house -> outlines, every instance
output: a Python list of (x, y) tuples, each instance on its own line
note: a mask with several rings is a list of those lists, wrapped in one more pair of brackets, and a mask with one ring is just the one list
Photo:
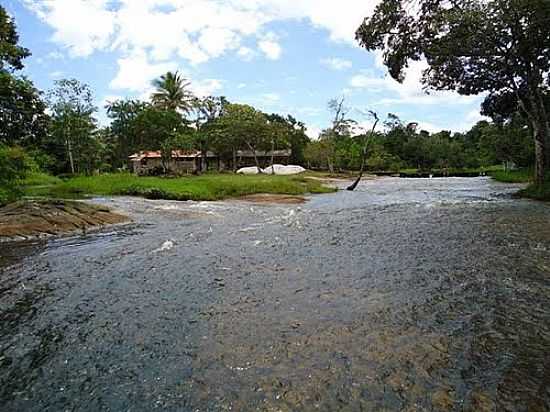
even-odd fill
[[(288, 165), (291, 154), (291, 149), (284, 149), (286, 150), (262, 151), (256, 151), (256, 157), (261, 168), (265, 168), (273, 164), (279, 164)], [(236, 164), (233, 168), (233, 159), (225, 159), (224, 164), (225, 168), (230, 170), (239, 168), (256, 166), (256, 162), (253, 151), (249, 150), (237, 150), (234, 157)]]
[[(195, 151), (173, 150), (171, 159), (165, 167), (172, 172), (178, 174), (188, 174), (193, 173), (200, 169), (201, 159), (201, 155), (200, 151)], [(162, 156), (160, 151), (143, 151), (129, 156), (129, 165), (132, 172), (139, 175), (146, 175), (152, 173), (156, 170), (163, 170)], [(211, 152), (207, 152), (208, 161), (218, 162), (218, 156)]]
[[(256, 166), (254, 152), (249, 150), (238, 150), (229, 158), (222, 158), (213, 152), (207, 151), (207, 163), (209, 168), (220, 171), (227, 170), (235, 170), (243, 167)], [(194, 150), (187, 151), (183, 150), (174, 150), (170, 161), (168, 162), (167, 169), (176, 174), (187, 174), (196, 173), (201, 167), (201, 152)], [(162, 157), (160, 151), (143, 151), (129, 156), (129, 167), (132, 172), (139, 175), (146, 175), (163, 169)], [(272, 164), (282, 164), (287, 165), (291, 155), (291, 150), (277, 150), (273, 151), (256, 151), (256, 157), (261, 167), (264, 168)]]

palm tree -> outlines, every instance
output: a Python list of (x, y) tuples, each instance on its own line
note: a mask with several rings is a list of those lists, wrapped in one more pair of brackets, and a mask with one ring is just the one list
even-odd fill
[(180, 111), (187, 113), (191, 111), (193, 107), (194, 96), (190, 90), (188, 90), (190, 83), (189, 81), (180, 75), (178, 71), (174, 73), (170, 71), (153, 81), (153, 85), (156, 89), (151, 98), (154, 105), (164, 110)]

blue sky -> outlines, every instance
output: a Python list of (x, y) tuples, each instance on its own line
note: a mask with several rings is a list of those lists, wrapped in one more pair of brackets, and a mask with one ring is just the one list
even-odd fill
[[(169, 70), (179, 70), (191, 80), (194, 91), (200, 95), (225, 95), (231, 102), (247, 103), (268, 112), (290, 113), (307, 124), (311, 137), (330, 124), (327, 100), (344, 95), (354, 118), (368, 128), (368, 119), (361, 114), (368, 110), (376, 110), (382, 118), (388, 113), (398, 114), (405, 122), (415, 121), (428, 131), (446, 130), (463, 131), (481, 119), (479, 112), (480, 97), (463, 97), (451, 92), (424, 93), (419, 81), (423, 66), (422, 62), (413, 64), (404, 83), (400, 84), (388, 77), (379, 55), (367, 52), (356, 45), (353, 34), (363, 17), (372, 12), (377, 0), (341, 0), (337, 2), (318, 0), (4, 0), (3, 4), (16, 21), (23, 45), (34, 53), (26, 62), (25, 72), (41, 90), (49, 89), (57, 78), (76, 78), (92, 86), (99, 107), (109, 100), (124, 97), (148, 98), (151, 80)], [(107, 122), (101, 110), (100, 121)]]

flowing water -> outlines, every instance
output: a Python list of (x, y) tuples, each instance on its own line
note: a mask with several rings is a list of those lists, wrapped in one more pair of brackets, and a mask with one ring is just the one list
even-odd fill
[(317, 196), (304, 205), (258, 205), (244, 202), (184, 203), (123, 198), (95, 200), (131, 215), (135, 223), (94, 233), (32, 243), (0, 244), (0, 411), (221, 411), (225, 410), (304, 411), (542, 411), (550, 409), (550, 206), (510, 197), (518, 187), (484, 179), (386, 179), (363, 182), (357, 191)]

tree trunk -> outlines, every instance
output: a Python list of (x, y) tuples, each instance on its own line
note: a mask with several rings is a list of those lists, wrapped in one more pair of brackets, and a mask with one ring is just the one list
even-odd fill
[(327, 164), (329, 171), (330, 174), (334, 174), (334, 168), (332, 163), (329, 156), (328, 158), (327, 156)]
[(546, 151), (547, 147), (547, 141), (550, 137), (549, 135), (548, 120), (544, 117), (545, 109), (543, 101), (537, 97), (538, 95), (538, 89), (529, 89), (528, 103), (519, 98), (520, 106), (528, 117), (532, 125), (535, 147), (535, 184), (540, 185), (544, 184), (544, 179), (547, 162), (547, 155)]
[(247, 145), (251, 151), (252, 151), (256, 166), (258, 170), (258, 173), (263, 173), (261, 168), (260, 165), (255, 148), (248, 142), (246, 142)]
[(201, 141), (201, 152), (200, 169), (200, 173), (202, 173), (208, 171), (208, 149), (206, 141)]
[(73, 155), (72, 150), (72, 146), (69, 138), (66, 139), (68, 153), (70, 164), (71, 170), (71, 172), (74, 176), (75, 172), (75, 168)]
[(546, 144), (547, 138), (544, 132), (543, 127), (539, 119), (533, 121), (533, 131), (535, 143), (535, 183), (538, 185), (542, 185), (544, 181), (545, 170), (546, 162)]
[[(370, 138), (366, 136), (365, 139), (362, 156), (362, 160), (361, 167), (359, 175), (356, 180), (352, 185), (347, 188), (348, 191), (354, 191), (359, 184), (361, 180), (363, 175), (368, 153), (368, 149), (370, 141)], [(369, 136), (372, 138), (376, 129), (378, 122), (379, 124), (379, 119), (375, 112), (371, 112), (375, 117), (375, 121)]]
[(272, 150), (271, 159), (272, 172), (273, 176), (275, 173), (274, 166), (274, 162), (275, 144), (273, 139), (272, 141), (272, 143), (271, 152)]
[(550, 130), (546, 116), (545, 106), (543, 100), (538, 97), (538, 90), (532, 100), (533, 110), (534, 113), (532, 117), (533, 132), (535, 141), (535, 168), (536, 172), (535, 177), (535, 182), (538, 186), (544, 183), (545, 172), (549, 162), (547, 150), (548, 141), (550, 138)]
[(347, 188), (348, 191), (353, 191), (356, 189), (360, 182), (362, 178), (364, 172), (364, 168), (366, 163), (367, 153), (367, 148), (365, 147), (362, 161), (359, 175), (358, 176), (354, 183), (348, 187)]
[(233, 159), (233, 163), (232, 167), (234, 174), (237, 170), (237, 160), (236, 151), (233, 147), (232, 153)]
[(550, 168), (550, 120), (548, 116), (548, 112), (540, 89), (536, 89), (536, 99), (539, 110), (541, 122), (541, 133), (545, 143), (545, 169)]

